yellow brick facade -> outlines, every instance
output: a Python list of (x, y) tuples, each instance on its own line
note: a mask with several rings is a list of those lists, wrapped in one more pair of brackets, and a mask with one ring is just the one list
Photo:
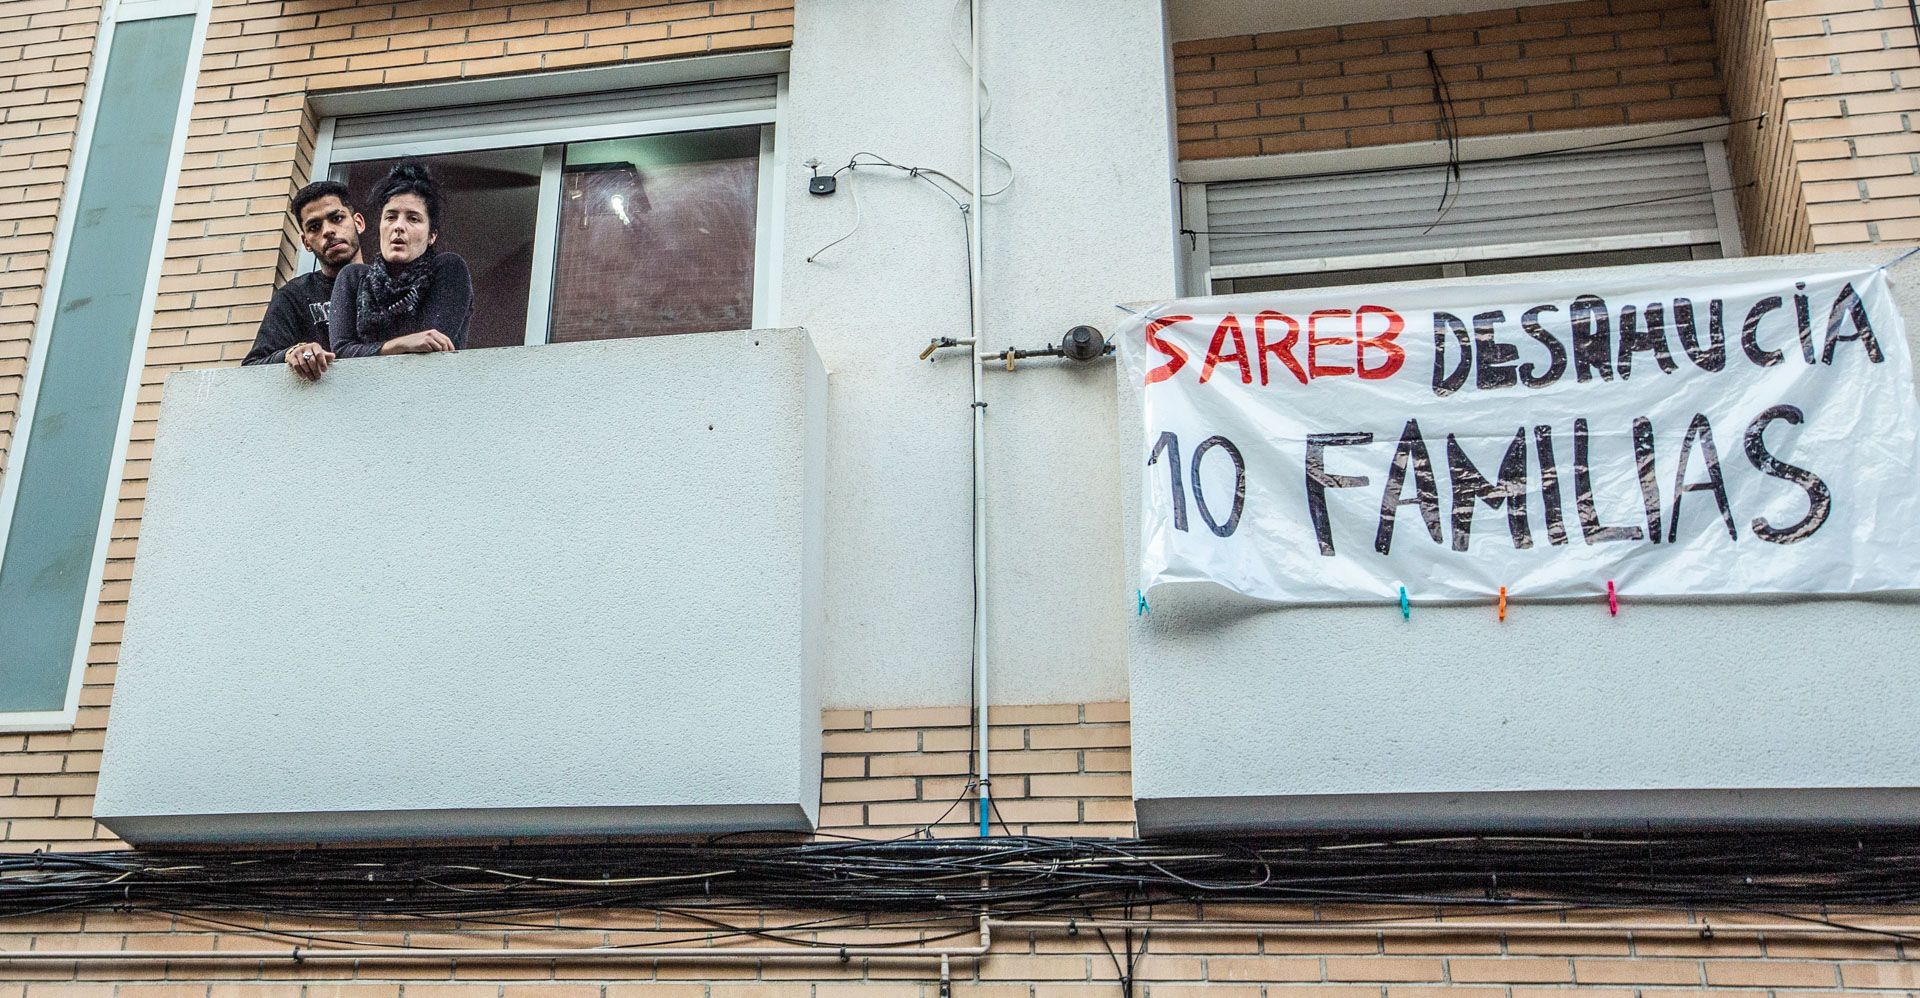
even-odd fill
[(27, 363), (28, 351), (80, 111), (87, 71), (100, 17), (100, 4), (62, 0), (11, 0), (0, 7), (0, 474), (4, 474)]
[(1907, 6), (1867, 0), (1776, 0), (1763, 5), (1785, 106), (1782, 126), (1792, 142), (1813, 249), (1835, 249), (1920, 240), (1920, 179), (1914, 172), (1920, 141), (1911, 119), (1920, 106), (1920, 43)]
[(1262, 155), (1437, 140), (1444, 136), (1431, 58), (1452, 99), (1452, 115), (1463, 137), (1702, 118), (1724, 113), (1723, 89), (1715, 67), (1709, 11), (1703, 0), (1586, 0), (1579, 2), (1179, 42), (1174, 46), (1180, 149), (1183, 160)]
[(1427, 52), (1448, 83), (1461, 136), (1496, 135), (1725, 116), (1734, 122), (1727, 139), (1747, 253), (1778, 254), (1920, 241), (1920, 181), (1914, 173), (1920, 142), (1910, 119), (1920, 107), (1920, 42), (1905, 4), (1867, 0), (1584, 0), (1503, 10), (1183, 41), (1174, 45), (1180, 157), (1189, 161), (1431, 141), (1443, 138)]
[[(30, 346), (79, 117), (101, 11), (99, 3), (68, 3), (63, 0), (17, 0), (0, 7), (0, 139), (0, 271), (0, 478), (6, 474)], [(90, 801), (103, 733), (98, 712), (89, 712), (89, 727), (75, 732), (32, 736), (0, 735), (0, 785), (11, 785), (13, 792), (0, 796), (0, 814), (11, 828), (24, 821), (23, 831), (46, 833), (45, 842), (92, 839)], [(124, 601), (124, 583), (105, 589)]]
[(1812, 235), (1800, 186), (1799, 162), (1787, 123), (1779, 69), (1765, 5), (1741, 0), (1716, 0), (1714, 8), (1720, 64), (1727, 86), (1729, 117), (1742, 123), (1729, 131), (1728, 147), (1745, 248), (1752, 254), (1777, 254), (1811, 251)]
[[(572, 0), (531, 4), (468, 0), (418, 0), (389, 4), (331, 0), (293, 2), (215, 3), (200, 70), (132, 432), (75, 731), (55, 734), (0, 734), (0, 813), (8, 849), (117, 847), (89, 818), (163, 383), (176, 370), (236, 365), (246, 353), (277, 281), (290, 273), (298, 246), (286, 210), (290, 194), (309, 178), (316, 121), (309, 102), (315, 93), (380, 85), (469, 78), (788, 46), (792, 39), (792, 0)], [(63, 0), (11, 0), (0, 11), (0, 112), (0, 223), (7, 235), (0, 239), (0, 475), (14, 418), (100, 7)]]
[[(1904, 10), (1866, 0), (1730, 0), (1628, 3), (1599, 1), (1292, 37), (1248, 36), (1177, 47), (1183, 151), (1198, 158), (1433, 139), (1436, 127), (1408, 57), (1433, 32), (1478, 55), (1442, 62), (1476, 74), (1455, 83), (1468, 135), (1766, 112), (1770, 127), (1732, 136), (1749, 250), (1763, 253), (1920, 239), (1920, 187), (1910, 162), (1920, 58), (1904, 35)], [(296, 248), (284, 206), (309, 175), (316, 121), (310, 98), (327, 91), (791, 45), (792, 0), (567, 0), (519, 5), (476, 0), (219, 2), (206, 44), (78, 724), (70, 733), (0, 735), (0, 820), (5, 851), (118, 848), (90, 815), (162, 381), (172, 370), (237, 364)], [(1726, 932), (1711, 938), (1553, 929), (1575, 915), (1517, 915), (1514, 932), (1294, 934), (1279, 932), (1153, 939), (1138, 969), (1139, 998), (1789, 998), (1802, 995), (1887, 995), (1920, 989), (1920, 969), (1898, 938), (1772, 939)], [(627, 963), (195, 966), (187, 963), (0, 965), (0, 998), (940, 998), (928, 971), (854, 959), (846, 965), (710, 964), (637, 960)], [(8, 0), (0, 15), (0, 461), (4, 462), (100, 8), (66, 0)], [(867, 838), (974, 834), (970, 713), (956, 707), (826, 712), (820, 825), (827, 835)], [(705, 927), (653, 914), (602, 912), (529, 925), (407, 924), (114, 913), (56, 914), (0, 921), (0, 949), (178, 950), (289, 947), (301, 936), (329, 942), (489, 947), (613, 945), (662, 928), (698, 937)], [(993, 707), (995, 830), (1035, 836), (1132, 834), (1130, 738), (1124, 702)], [(986, 960), (956, 964), (953, 998), (1119, 998), (1118, 972), (1098, 938), (1006, 933)], [(1259, 76), (1308, 44), (1347, 45), (1345, 73), (1366, 84), (1308, 94), (1300, 73)], [(1380, 910), (1266, 908), (1234, 912), (1267, 920), (1379, 917)], [(1688, 912), (1605, 912), (1608, 923), (1687, 920)], [(767, 928), (802, 920), (801, 913), (759, 912)], [(1298, 91), (1231, 93), (1292, 78)]]

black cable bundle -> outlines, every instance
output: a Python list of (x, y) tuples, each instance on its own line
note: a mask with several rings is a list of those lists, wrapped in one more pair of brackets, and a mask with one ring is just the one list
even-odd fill
[(503, 919), (587, 909), (644, 909), (714, 918), (726, 912), (786, 910), (933, 915), (901, 924), (980, 915), (1090, 914), (1158, 904), (1214, 901), (1416, 905), (1476, 909), (1635, 908), (1777, 912), (1904, 905), (1920, 901), (1920, 835), (1888, 832), (1844, 837), (1810, 834), (1679, 835), (1641, 838), (1499, 837), (1171, 841), (1018, 837), (779, 844), (724, 838), (701, 843), (168, 853), (116, 852), (0, 856), (0, 917), (72, 911), (252, 912), (298, 917)]

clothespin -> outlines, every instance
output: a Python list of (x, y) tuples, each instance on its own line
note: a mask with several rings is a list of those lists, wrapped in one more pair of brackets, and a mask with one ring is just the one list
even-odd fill
[(1499, 588), (1498, 603), (1498, 619), (1503, 622), (1506, 618), (1507, 602), (1507, 587), (1502, 586)]
[(1610, 616), (1617, 616), (1619, 607), (1615, 583), (1611, 578), (1607, 583), (1607, 591)]
[(1407, 590), (1404, 585), (1399, 585), (1399, 606), (1404, 620), (1410, 620), (1410, 605)]
[(1149, 612), (1149, 605), (1143, 591), (1136, 589), (1137, 603), (1137, 616), (1146, 616)]

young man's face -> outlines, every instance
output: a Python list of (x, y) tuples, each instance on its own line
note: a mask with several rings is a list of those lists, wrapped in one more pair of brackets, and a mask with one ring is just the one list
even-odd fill
[(364, 219), (358, 213), (349, 211), (338, 197), (329, 195), (314, 200), (303, 207), (300, 214), (301, 239), (305, 248), (317, 258), (325, 270), (331, 273), (356, 259), (360, 248), (359, 237), (364, 228)]

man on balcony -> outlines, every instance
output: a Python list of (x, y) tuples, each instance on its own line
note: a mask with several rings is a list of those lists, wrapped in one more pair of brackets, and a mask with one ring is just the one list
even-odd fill
[(363, 216), (352, 207), (346, 185), (325, 179), (308, 185), (295, 194), (290, 208), (299, 222), (301, 242), (320, 264), (318, 270), (292, 279), (275, 292), (244, 365), (284, 363), (303, 379), (314, 380), (324, 374), (335, 355), (329, 350), (328, 307), (336, 277), (343, 266), (361, 261), (360, 236), (365, 226)]

